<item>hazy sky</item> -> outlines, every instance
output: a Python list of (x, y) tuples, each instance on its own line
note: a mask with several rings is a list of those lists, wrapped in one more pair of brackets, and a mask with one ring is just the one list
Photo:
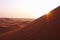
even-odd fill
[(4, 17), (13, 18), (37, 18), (46, 13), (58, 6), (60, 5), (60, 0), (0, 0), (0, 18)]

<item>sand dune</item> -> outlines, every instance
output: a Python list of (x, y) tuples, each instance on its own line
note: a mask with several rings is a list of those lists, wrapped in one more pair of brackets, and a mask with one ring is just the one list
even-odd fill
[(15, 32), (8, 35), (1, 36), (0, 39), (1, 40), (60, 40), (60, 6), (58, 7), (53, 10), (48, 14), (46, 14), (43, 16), (39, 18), (33, 22), (32, 23), (21, 30), (19, 30)]
[(25, 26), (29, 24), (36, 19), (24, 18), (0, 18), (0, 35), (3, 33), (11, 31), (18, 29), (24, 28)]

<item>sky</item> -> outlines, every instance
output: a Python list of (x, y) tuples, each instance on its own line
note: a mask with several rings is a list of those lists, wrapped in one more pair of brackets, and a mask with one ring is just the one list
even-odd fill
[(60, 0), (0, 0), (0, 18), (36, 18), (40, 17), (45, 14), (47, 13), (53, 9), (59, 6), (60, 4)]

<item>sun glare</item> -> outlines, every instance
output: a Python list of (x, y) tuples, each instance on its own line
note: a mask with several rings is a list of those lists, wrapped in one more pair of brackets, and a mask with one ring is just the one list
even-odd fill
[(31, 15), (31, 17), (37, 18), (42, 16), (43, 15), (48, 13), (52, 10), (60, 5), (59, 0), (55, 1), (56, 0), (47, 0), (49, 1), (45, 0), (40, 1), (42, 0), (28, 0), (30, 1), (25, 1), (25, 3), (24, 7), (25, 11), (29, 13), (28, 15)]

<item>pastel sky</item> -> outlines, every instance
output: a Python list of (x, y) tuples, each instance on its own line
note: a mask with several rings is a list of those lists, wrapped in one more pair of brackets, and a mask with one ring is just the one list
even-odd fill
[(43, 15), (53, 9), (59, 6), (60, 4), (60, 0), (0, 0), (0, 18), (5, 18), (3, 17), (10, 18), (37, 18)]

